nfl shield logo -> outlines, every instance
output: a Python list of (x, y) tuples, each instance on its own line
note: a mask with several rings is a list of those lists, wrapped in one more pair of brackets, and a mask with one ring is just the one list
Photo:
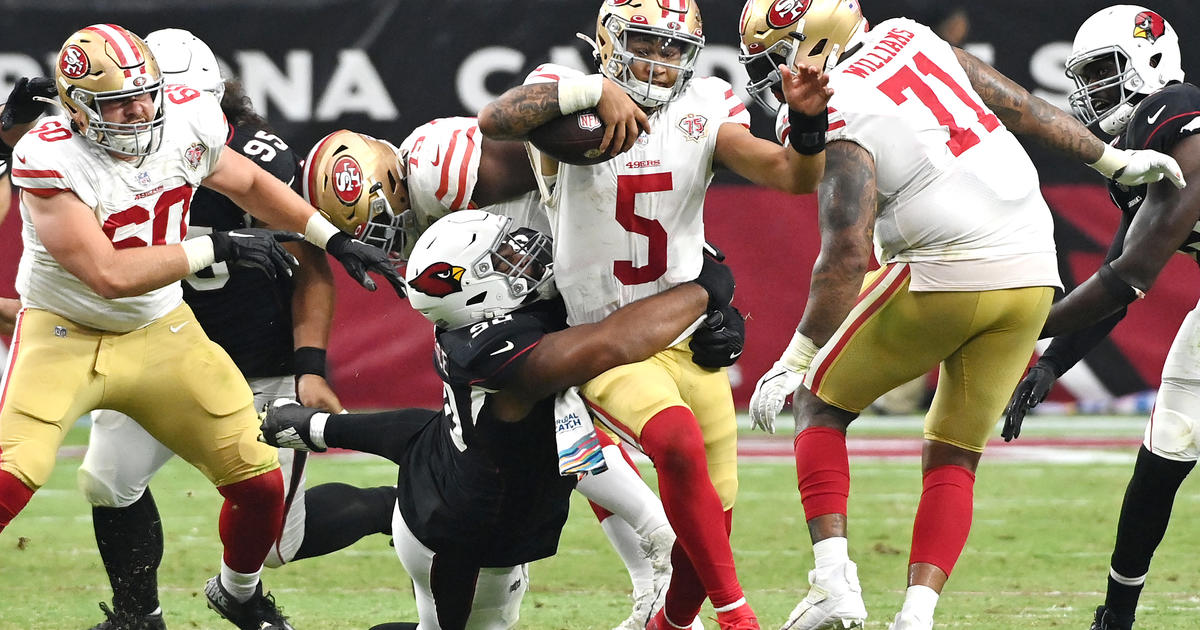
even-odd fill
[(138, 172), (135, 178), (138, 184), (144, 186), (148, 186), (151, 182), (151, 178), (148, 172)]
[(203, 144), (198, 143), (194, 143), (185, 150), (184, 156), (189, 167), (194, 170), (197, 169), (207, 149)]
[(585, 131), (591, 131), (599, 128), (602, 126), (602, 122), (596, 114), (592, 113), (585, 113), (578, 116), (578, 126)]

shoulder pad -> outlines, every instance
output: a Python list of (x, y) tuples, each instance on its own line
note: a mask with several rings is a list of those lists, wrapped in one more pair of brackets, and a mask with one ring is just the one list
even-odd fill
[(489, 389), (499, 389), (514, 376), (518, 367), (529, 352), (547, 332), (546, 328), (537, 317), (514, 313), (450, 331), (440, 331), (437, 336), (438, 351), (445, 359), (439, 362), (439, 371), (446, 383), (462, 385), (479, 385)]
[(1171, 85), (1152, 94), (1140, 103), (1124, 133), (1123, 142), (1124, 148), (1141, 149), (1153, 149), (1165, 153), (1169, 152), (1179, 140), (1200, 132), (1200, 88), (1184, 83)]

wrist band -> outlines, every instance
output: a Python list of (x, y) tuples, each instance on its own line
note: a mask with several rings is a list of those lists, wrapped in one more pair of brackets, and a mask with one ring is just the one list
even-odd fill
[(1106, 144), (1103, 152), (1099, 159), (1092, 163), (1088, 164), (1088, 166), (1099, 172), (1109, 179), (1114, 179), (1120, 176), (1129, 162), (1129, 158), (1126, 152)]
[(1110, 263), (1104, 263), (1097, 272), (1100, 281), (1107, 292), (1124, 306), (1145, 297), (1145, 292), (1127, 282), (1112, 268)]
[(598, 73), (581, 77), (570, 77), (558, 80), (558, 99), (560, 111), (564, 115), (593, 107), (597, 105), (601, 97), (603, 89), (603, 76)]
[(204, 268), (211, 266), (215, 260), (215, 255), (213, 246), (213, 242), (210, 236), (206, 235), (182, 241), (180, 244), (184, 251), (189, 267), (189, 274), (193, 274)]
[(797, 330), (779, 360), (790, 369), (797, 372), (806, 371), (820, 348), (808, 337)]
[(801, 155), (809, 156), (818, 154), (824, 150), (826, 141), (826, 132), (828, 128), (828, 111), (824, 110), (816, 116), (810, 116), (789, 108), (788, 121), (790, 126), (789, 135), (789, 142), (792, 148)]
[(296, 376), (307, 374), (311, 374), (325, 377), (326, 373), (326, 350), (314, 347), (301, 347), (295, 349), (293, 357), (293, 371)]
[(323, 249), (325, 249), (329, 239), (336, 234), (341, 232), (338, 228), (328, 221), (321, 213), (315, 211), (306, 224), (304, 234), (306, 240), (311, 243)]

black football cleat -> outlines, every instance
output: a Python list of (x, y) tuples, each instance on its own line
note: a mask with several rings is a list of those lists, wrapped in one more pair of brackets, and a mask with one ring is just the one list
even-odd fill
[(1089, 630), (1132, 630), (1132, 623), (1124, 624), (1118, 620), (1117, 616), (1110, 611), (1106, 606), (1102, 605), (1096, 608), (1094, 619)]
[(166, 630), (166, 625), (161, 612), (142, 615), (131, 614), (112, 611), (104, 601), (98, 604), (105, 616), (106, 620), (94, 626), (89, 630)]
[(264, 595), (261, 582), (256, 587), (256, 591), (250, 599), (244, 602), (237, 601), (223, 586), (218, 575), (207, 581), (204, 591), (210, 608), (242, 630), (294, 630), (275, 603), (273, 596), (269, 593)]

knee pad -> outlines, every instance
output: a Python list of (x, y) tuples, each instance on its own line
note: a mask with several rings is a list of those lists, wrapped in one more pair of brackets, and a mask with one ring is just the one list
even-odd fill
[(145, 486), (134, 488), (117, 488), (109, 482), (97, 476), (85, 467), (81, 466), (77, 472), (77, 485), (91, 505), (99, 507), (120, 508), (126, 507), (140, 499), (144, 492)]

